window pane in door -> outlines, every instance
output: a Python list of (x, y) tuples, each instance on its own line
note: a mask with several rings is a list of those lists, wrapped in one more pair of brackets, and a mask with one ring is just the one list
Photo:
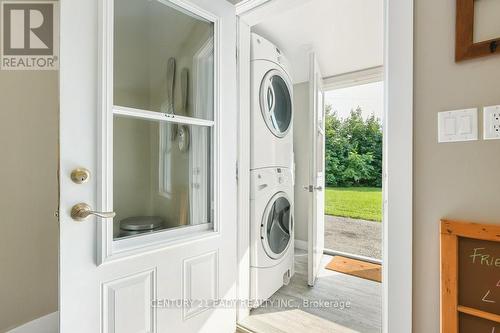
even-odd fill
[(213, 120), (214, 70), (214, 24), (164, 0), (115, 0), (114, 19), (114, 105), (144, 110)]
[(125, 117), (115, 116), (114, 120), (113, 195), (114, 210), (117, 214), (114, 220), (114, 239), (130, 237), (173, 228), (177, 228), (213, 223), (212, 154), (213, 140), (211, 127), (180, 125)]

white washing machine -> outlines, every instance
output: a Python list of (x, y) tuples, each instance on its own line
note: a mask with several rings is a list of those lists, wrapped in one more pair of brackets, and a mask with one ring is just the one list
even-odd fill
[(293, 182), (291, 169), (283, 168), (266, 168), (251, 171), (251, 178), (251, 254), (251, 265), (250, 269), (251, 275), (251, 298), (255, 307), (267, 299), (281, 287), (288, 282), (294, 273), (294, 232), (293, 209)]
[(293, 158), (293, 84), (289, 75), (288, 62), (277, 47), (267, 40), (256, 34), (252, 34), (251, 41), (251, 126), (252, 131), (251, 146), (251, 170), (270, 167), (292, 168)]

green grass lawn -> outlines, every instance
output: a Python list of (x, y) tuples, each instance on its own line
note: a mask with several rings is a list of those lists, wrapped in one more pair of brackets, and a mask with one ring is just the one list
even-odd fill
[(330, 215), (367, 220), (376, 221), (382, 221), (382, 192), (380, 188), (354, 187), (348, 188), (327, 188), (325, 195), (325, 214)]

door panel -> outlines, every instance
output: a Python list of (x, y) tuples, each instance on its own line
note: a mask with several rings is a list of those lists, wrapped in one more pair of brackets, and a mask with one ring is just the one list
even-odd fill
[(156, 271), (153, 270), (125, 277), (103, 284), (103, 332), (121, 332), (125, 333), (142, 332), (155, 332), (155, 317), (156, 313), (151, 306), (152, 303), (155, 299), (156, 281)]
[[(203, 304), (200, 300), (214, 300), (219, 298), (218, 288), (219, 272), (218, 267), (219, 253), (215, 251), (210, 253), (187, 259), (184, 261), (183, 284), (183, 299), (190, 300), (194, 300), (190, 304), (186, 304), (183, 309), (183, 314), (184, 320), (188, 319), (208, 309), (207, 305)], [(203, 276), (203, 280), (199, 278)]]
[(314, 286), (320, 268), (324, 247), (324, 203), (325, 171), (325, 148), (324, 95), (322, 84), (323, 80), (315, 54), (313, 52), (310, 56), (310, 77), (309, 81), (310, 89), (310, 123), (311, 133), (310, 138), (312, 155), (310, 165), (310, 184), (309, 189), (310, 193), (309, 214), (310, 219), (308, 233), (308, 285)]
[[(232, 307), (216, 307), (211, 300), (235, 299), (236, 263), (236, 130), (236, 25), (234, 7), (224, 0), (100, 0), (66, 0), (61, 2), (60, 132), (60, 331), (76, 333), (103, 332), (116, 333), (131, 332), (235, 332), (236, 310)], [(143, 218), (160, 217), (161, 228), (135, 234), (128, 229), (124, 238), (122, 225), (127, 218)], [(201, 61), (214, 63), (211, 72), (202, 76), (201, 81), (212, 83), (195, 89), (201, 96), (199, 104), (192, 91), (200, 71), (193, 69), (200, 50), (206, 55)], [(108, 214), (101, 218), (88, 211), (73, 211), (73, 215), (83, 217), (79, 223), (72, 218), (72, 209), (76, 203), (86, 203), (94, 210), (106, 213), (116, 212), (116, 217)], [(73, 170), (82, 167), (90, 170), (91, 178), (84, 184), (73, 183), (70, 176)], [(153, 42), (162, 36), (180, 38), (178, 43), (164, 39), (160, 48)], [(190, 34), (195, 30), (205, 37), (197, 44)], [(158, 21), (176, 23), (176, 29), (158, 26)], [(179, 49), (177, 53), (166, 56), (165, 50)], [(155, 29), (145, 32), (143, 22)], [(163, 20), (157, 15), (170, 15), (171, 20)], [(208, 101), (213, 101), (213, 107), (202, 108)], [(206, 45), (212, 31), (213, 43)], [(169, 58), (176, 58), (175, 70)], [(143, 228), (132, 221), (133, 228)], [(192, 211), (198, 206), (204, 211)], [(190, 189), (197, 184), (195, 193)]]

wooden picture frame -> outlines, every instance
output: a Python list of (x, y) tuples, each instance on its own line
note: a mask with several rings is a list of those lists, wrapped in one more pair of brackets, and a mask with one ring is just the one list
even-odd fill
[(487, 56), (495, 53), (500, 54), (500, 36), (497, 38), (485, 41), (474, 43), (473, 39), (474, 37), (474, 2), (477, 0), (456, 0), (456, 37), (455, 60), (457, 62), (470, 59)]
[(440, 287), (441, 293), (440, 311), (441, 317), (441, 333), (459, 333), (459, 315), (463, 314), (500, 324), (500, 315), (459, 304), (459, 239), (462, 238), (485, 241), (500, 242), (500, 225), (495, 225), (481, 224), (469, 222), (442, 220), (440, 227), (440, 253), (441, 283)]

